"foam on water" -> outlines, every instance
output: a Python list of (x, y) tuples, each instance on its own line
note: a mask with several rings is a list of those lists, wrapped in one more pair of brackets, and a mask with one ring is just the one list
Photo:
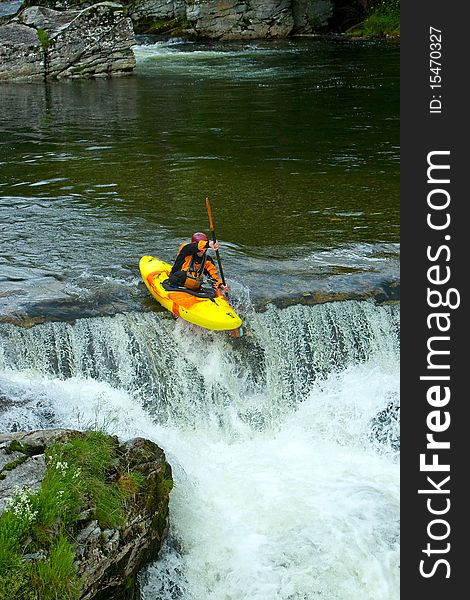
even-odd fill
[(10, 404), (1, 417), (4, 429), (33, 428), (40, 426), (101, 427), (126, 439), (138, 435), (150, 438), (163, 447), (172, 466), (175, 484), (170, 503), (171, 534), (159, 560), (140, 574), (144, 600), (309, 600), (317, 597), (329, 600), (395, 600), (399, 595), (399, 549), (398, 380), (398, 311), (363, 303), (354, 302), (312, 307), (297, 306), (281, 311), (272, 307), (264, 314), (252, 314), (248, 339), (234, 343), (221, 336), (153, 315), (128, 315), (38, 326), (30, 330), (0, 326), (0, 388)]

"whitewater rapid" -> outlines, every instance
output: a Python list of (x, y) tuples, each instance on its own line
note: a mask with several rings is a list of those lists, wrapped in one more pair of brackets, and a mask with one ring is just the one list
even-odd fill
[(265, 313), (251, 313), (245, 339), (233, 341), (222, 335), (203, 331), (160, 314), (138, 313), (41, 325), (28, 329), (0, 324), (0, 390), (5, 407), (0, 416), (3, 430), (28, 429), (54, 426), (83, 428), (100, 427), (125, 439), (140, 435), (156, 441), (165, 451), (175, 478), (170, 504), (170, 534), (159, 560), (140, 574), (143, 600), (352, 600), (396, 600), (399, 596), (399, 308), (352, 301), (311, 307), (295, 306), (282, 310), (270, 306)]

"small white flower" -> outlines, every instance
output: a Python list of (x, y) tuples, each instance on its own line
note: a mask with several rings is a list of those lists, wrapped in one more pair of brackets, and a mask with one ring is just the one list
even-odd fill
[(26, 520), (30, 523), (34, 521), (39, 511), (33, 511), (32, 508), (31, 497), (34, 492), (31, 488), (26, 486), (27, 487), (21, 488), (16, 487), (13, 491), (13, 496), (7, 499), (6, 504), (6, 509), (12, 511), (14, 515)]
[(62, 476), (66, 476), (65, 475), (68, 469), (68, 464), (65, 460), (65, 462), (57, 461), (55, 468), (61, 472)]

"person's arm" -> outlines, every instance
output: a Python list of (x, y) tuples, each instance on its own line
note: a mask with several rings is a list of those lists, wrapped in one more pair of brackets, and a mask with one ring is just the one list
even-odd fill
[(205, 265), (205, 269), (204, 269), (206, 273), (211, 279), (215, 281), (217, 287), (222, 283), (215, 265), (209, 257), (206, 260)]
[[(205, 269), (211, 278), (215, 279), (217, 287), (226, 293), (228, 290), (228, 285), (224, 285), (220, 279), (218, 273), (217, 269), (211, 258), (206, 260), (206, 264), (210, 263), (209, 264), (209, 269)], [(215, 242), (211, 240), (208, 247), (215, 251), (219, 249), (219, 244), (216, 240)]]
[(218, 273), (217, 269), (215, 265), (210, 258), (207, 258), (205, 264), (205, 272), (211, 279), (215, 281), (215, 286), (223, 291), (228, 291), (228, 286), (223, 285)]

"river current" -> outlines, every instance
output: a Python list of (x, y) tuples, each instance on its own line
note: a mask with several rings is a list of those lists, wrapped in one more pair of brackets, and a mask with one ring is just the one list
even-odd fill
[[(125, 438), (143, 434), (164, 448), (175, 474), (170, 506), (170, 535), (159, 560), (140, 574), (143, 600), (351, 600), (396, 600), (399, 596), (399, 306), (396, 302), (399, 286), (399, 47), (384, 44), (331, 42), (302, 38), (279, 42), (205, 44), (141, 37), (136, 48), (137, 66), (134, 76), (109, 80), (0, 85), (2, 116), (0, 147), (0, 421), (2, 431), (48, 427), (102, 427)], [(244, 321), (245, 335), (237, 340), (184, 323), (157, 306), (139, 278), (138, 259), (148, 253), (171, 262), (180, 243), (208, 225), (204, 198), (211, 198), (224, 269), (234, 306)]]

